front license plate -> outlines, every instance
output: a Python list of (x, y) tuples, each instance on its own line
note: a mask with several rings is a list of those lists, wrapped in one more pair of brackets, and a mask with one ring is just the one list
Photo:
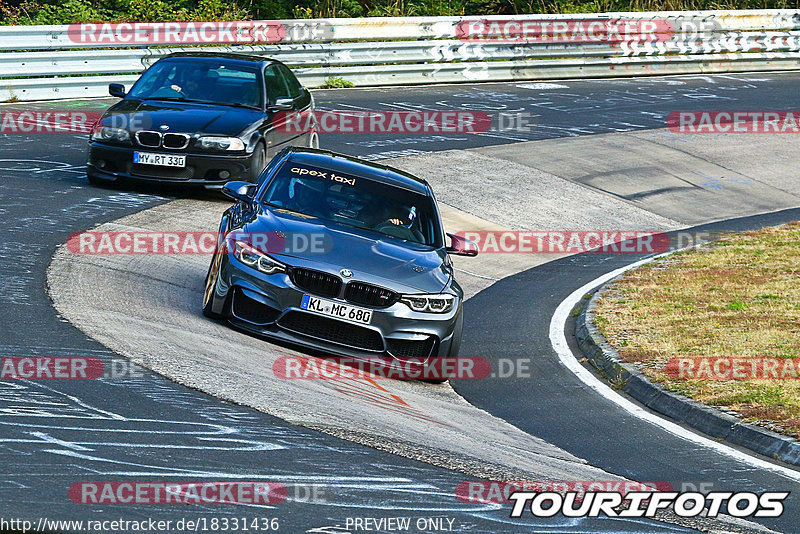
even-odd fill
[(302, 297), (301, 306), (302, 309), (350, 322), (365, 324), (370, 324), (372, 316), (372, 310), (365, 309), (311, 296), (306, 294)]
[(134, 152), (133, 157), (133, 162), (138, 164), (164, 166), (171, 167), (186, 167), (186, 155), (180, 155), (162, 154), (139, 152)]

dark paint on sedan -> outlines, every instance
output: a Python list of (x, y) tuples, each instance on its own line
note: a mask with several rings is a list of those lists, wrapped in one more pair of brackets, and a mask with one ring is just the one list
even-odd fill
[(90, 135), (87, 175), (92, 183), (101, 185), (122, 180), (152, 181), (201, 185), (216, 189), (229, 180), (255, 181), (271, 157), (287, 145), (318, 146), (318, 137), (313, 121), (305, 131), (291, 133), (281, 125), (295, 114), (313, 113), (314, 105), (312, 94), (300, 84), (290, 69), (278, 61), (258, 56), (220, 53), (184, 52), (168, 55), (154, 63), (127, 92), (120, 84), (110, 84), (109, 93), (123, 99), (107, 110)]

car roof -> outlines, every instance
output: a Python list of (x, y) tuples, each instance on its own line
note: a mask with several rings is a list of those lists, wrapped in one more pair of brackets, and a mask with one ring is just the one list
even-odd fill
[(176, 52), (166, 55), (161, 59), (184, 58), (197, 58), (220, 59), (249, 63), (281, 63), (268, 57), (242, 53), (218, 52), (201, 52), (185, 51), (183, 52)]
[(431, 189), (427, 181), (406, 172), (392, 167), (329, 151), (311, 148), (291, 147), (288, 157), (289, 161), (320, 167), (401, 187), (421, 194), (430, 195)]

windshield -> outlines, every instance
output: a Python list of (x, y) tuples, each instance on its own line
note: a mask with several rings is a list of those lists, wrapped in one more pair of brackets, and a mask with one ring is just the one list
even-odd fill
[(434, 247), (442, 247), (441, 227), (432, 197), (402, 188), (364, 178), (288, 161), (282, 167), (271, 181), (261, 198), (263, 203), (303, 215), (336, 222), (376, 232), (399, 239)]
[(145, 72), (131, 90), (129, 96), (133, 98), (142, 99), (184, 100), (188, 101), (229, 105), (242, 105), (250, 107), (261, 107), (262, 92), (257, 69), (228, 64), (221, 60), (209, 59), (182, 59), (161, 60)]

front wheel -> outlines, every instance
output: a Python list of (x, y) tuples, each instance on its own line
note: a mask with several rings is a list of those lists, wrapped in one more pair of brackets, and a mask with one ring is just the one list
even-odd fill
[(311, 148), (318, 149), (319, 147), (319, 139), (318, 135), (316, 131), (312, 131), (309, 135), (308, 140), (308, 147)]
[(266, 165), (266, 156), (264, 147), (260, 142), (256, 147), (252, 156), (250, 168), (249, 181), (254, 183), (257, 182)]
[(214, 319), (222, 319), (224, 316), (213, 311), (214, 295), (216, 291), (216, 287), (222, 261), (222, 256), (221, 249), (218, 243), (205, 280), (203, 304), (202, 312), (204, 316)]

